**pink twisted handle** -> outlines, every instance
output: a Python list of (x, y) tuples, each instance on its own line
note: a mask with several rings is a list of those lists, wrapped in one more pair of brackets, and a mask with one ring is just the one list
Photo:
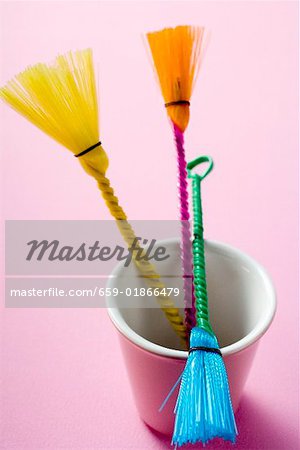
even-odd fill
[(185, 321), (187, 332), (187, 338), (189, 338), (191, 329), (196, 326), (196, 316), (195, 301), (193, 281), (193, 262), (191, 237), (190, 218), (188, 200), (188, 186), (185, 153), (184, 146), (184, 134), (174, 123), (174, 134), (177, 151), (179, 190), (180, 209), (181, 231), (181, 256), (183, 273), (184, 293), (185, 317)]

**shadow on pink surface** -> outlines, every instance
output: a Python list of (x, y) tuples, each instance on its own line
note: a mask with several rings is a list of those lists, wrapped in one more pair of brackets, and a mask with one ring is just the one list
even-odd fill
[[(236, 415), (236, 420), (238, 428), (239, 434), (236, 445), (217, 439), (204, 446), (200, 444), (196, 445), (187, 445), (180, 448), (190, 450), (197, 448), (204, 448), (208, 450), (226, 449), (237, 450), (295, 450), (299, 448), (298, 434), (296, 430), (287, 430), (286, 424), (282, 424), (276, 417), (272, 416), (272, 411), (268, 411), (260, 406), (258, 400), (253, 399), (248, 396), (244, 396)], [(169, 438), (148, 427), (147, 428), (156, 438), (160, 442), (161, 448), (171, 448), (170, 442)]]

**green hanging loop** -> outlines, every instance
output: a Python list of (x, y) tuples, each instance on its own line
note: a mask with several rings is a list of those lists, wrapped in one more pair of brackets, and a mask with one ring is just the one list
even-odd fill
[[(203, 155), (188, 163), (187, 166), (188, 177), (190, 178), (194, 178), (196, 177), (200, 178), (200, 182), (201, 181), (212, 171), (214, 165), (213, 162), (212, 158), (209, 156)], [(203, 163), (208, 163), (208, 165), (206, 169), (203, 173), (202, 175), (197, 174), (193, 174), (192, 175), (191, 170)]]
[[(201, 181), (210, 173), (213, 168), (213, 161), (211, 157), (207, 156), (201, 156), (187, 164), (188, 178), (192, 179), (193, 214), (194, 218), (193, 232), (194, 230), (193, 251), (194, 277), (194, 282), (196, 305), (196, 316), (197, 326), (214, 335), (209, 319), (208, 302), (205, 263), (203, 218), (201, 196)], [(209, 163), (205, 171), (200, 175), (191, 172), (195, 167), (203, 163)]]

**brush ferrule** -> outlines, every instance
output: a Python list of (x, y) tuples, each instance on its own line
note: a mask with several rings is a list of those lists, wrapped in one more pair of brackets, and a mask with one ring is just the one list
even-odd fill
[(167, 108), (171, 106), (181, 105), (185, 105), (190, 106), (190, 102), (186, 100), (179, 100), (177, 101), (173, 101), (165, 103), (165, 107)]
[(99, 146), (101, 146), (101, 142), (99, 140), (99, 142), (95, 144), (84, 150), (78, 154), (74, 155), (76, 158), (79, 157), (80, 157), (88, 153), (94, 149)]
[(219, 354), (222, 358), (222, 354), (220, 350), (221, 349), (215, 348), (211, 348), (203, 346), (198, 346), (196, 347), (191, 347), (189, 350), (189, 354), (196, 351), (202, 351), (214, 353)]

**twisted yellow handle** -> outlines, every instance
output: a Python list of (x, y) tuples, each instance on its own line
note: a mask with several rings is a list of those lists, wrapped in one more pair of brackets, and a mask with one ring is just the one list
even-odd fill
[[(139, 245), (139, 244), (133, 229), (127, 219), (127, 217), (123, 209), (119, 204), (119, 199), (115, 196), (113, 188), (111, 187), (109, 179), (92, 164), (88, 160), (88, 158), (82, 157), (80, 161), (86, 172), (94, 178), (97, 182), (98, 187), (112, 216), (116, 219), (116, 223), (124, 240), (129, 248), (135, 243), (132, 254), (133, 260), (148, 286), (153, 289), (158, 288), (159, 292), (166, 287), (161, 280), (159, 275), (156, 271), (154, 266), (145, 259), (141, 258), (146, 254)], [(169, 296), (160, 295), (156, 297), (160, 307), (176, 333), (180, 338), (185, 347), (187, 346), (186, 339), (186, 328), (183, 320), (179, 313), (179, 310)], [(135, 258), (138, 252), (139, 258)]]

